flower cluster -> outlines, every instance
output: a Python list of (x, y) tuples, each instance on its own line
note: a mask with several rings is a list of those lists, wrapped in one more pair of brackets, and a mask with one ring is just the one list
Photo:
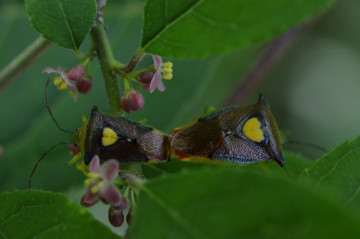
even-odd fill
[[(150, 91), (150, 93), (154, 92), (156, 88), (160, 91), (164, 91), (165, 87), (161, 79), (171, 80), (173, 76), (172, 71), (173, 64), (171, 62), (167, 62), (163, 63), (162, 57), (153, 55), (152, 57), (154, 62), (154, 67), (150, 70), (141, 71), (135, 76), (137, 82), (142, 88)], [(141, 93), (133, 89), (127, 79), (124, 79), (124, 83), (125, 89), (124, 96), (121, 101), (121, 105), (123, 110), (128, 113), (139, 110), (143, 108), (145, 103), (144, 98)]]
[(115, 159), (111, 159), (100, 165), (100, 160), (98, 156), (94, 156), (91, 162), (90, 167), (90, 171), (91, 172), (87, 173), (88, 178), (85, 182), (87, 189), (86, 193), (82, 196), (81, 201), (82, 206), (89, 207), (95, 204), (100, 200), (107, 204), (110, 204), (109, 213), (109, 220), (112, 225), (116, 227), (123, 225), (124, 219), (123, 211), (127, 208), (128, 204), (126, 199), (122, 196), (118, 188), (113, 184), (113, 180), (118, 176), (119, 167), (119, 163)]
[[(131, 86), (130, 80), (135, 80), (140, 87), (147, 90), (151, 93), (157, 89), (164, 92), (165, 88), (162, 79), (170, 80), (173, 76), (173, 64), (170, 62), (163, 63), (163, 60), (161, 56), (154, 55), (152, 56), (154, 64), (146, 70), (142, 70), (124, 75), (123, 79), (124, 85), (124, 95), (121, 99), (121, 106), (124, 111), (128, 113), (142, 109), (145, 105), (145, 101), (143, 95)], [(85, 94), (91, 90), (92, 86), (92, 78), (85, 73), (85, 69), (83, 65), (78, 65), (69, 70), (62, 68), (55, 69), (50, 67), (44, 68), (43, 73), (53, 73), (57, 74), (53, 81), (54, 85), (60, 90), (65, 90), (70, 88), (70, 92), (74, 95), (74, 101), (78, 101), (78, 92)]]
[(88, 93), (91, 90), (92, 86), (92, 80), (90, 76), (86, 76), (84, 67), (79, 65), (74, 67), (69, 71), (65, 70), (67, 69), (61, 68), (56, 69), (49, 67), (46, 68), (41, 72), (46, 73), (54, 73), (59, 75), (55, 77), (53, 82), (55, 86), (56, 86), (58, 90), (67, 90), (69, 87), (74, 96), (74, 101), (77, 101), (78, 97), (77, 91), (78, 92), (84, 94)]

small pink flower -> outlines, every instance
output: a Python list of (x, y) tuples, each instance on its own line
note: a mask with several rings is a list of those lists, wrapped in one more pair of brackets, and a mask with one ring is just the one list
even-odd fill
[(162, 81), (162, 78), (169, 80), (172, 78), (172, 63), (170, 62), (163, 63), (162, 58), (161, 56), (153, 55), (152, 56), (153, 60), (156, 71), (150, 83), (150, 85), (149, 90), (151, 94), (156, 88), (160, 91), (164, 91), (165, 89), (165, 87)]
[(60, 68), (56, 69), (49, 67), (47, 67), (43, 69), (42, 73), (54, 73), (59, 75), (60, 77), (66, 84), (70, 89), (71, 91), (74, 95), (74, 99), (75, 103), (78, 99), (78, 95), (77, 92), (76, 87), (72, 81), (68, 78), (68, 74), (65, 69), (58, 67)]
[(90, 173), (88, 173), (89, 180), (88, 178), (85, 183), (88, 187), (87, 191), (82, 198), (81, 203), (84, 206), (90, 206), (96, 203), (100, 199), (101, 199), (116, 207), (122, 203), (122, 197), (118, 188), (111, 181), (116, 178), (118, 174), (119, 167), (119, 163), (114, 159), (108, 160), (100, 166), (100, 159), (96, 154), (91, 161), (90, 168)]

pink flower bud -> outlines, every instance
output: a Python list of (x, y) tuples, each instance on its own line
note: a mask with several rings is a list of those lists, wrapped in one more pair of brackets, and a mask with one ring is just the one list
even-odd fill
[(119, 211), (115, 209), (112, 207), (110, 207), (108, 213), (108, 218), (110, 223), (115, 227), (119, 227), (123, 224), (124, 220), (124, 215), (122, 211)]
[(68, 73), (68, 79), (73, 81), (77, 81), (82, 79), (85, 74), (85, 70), (83, 66), (76, 66), (72, 68)]
[(134, 111), (137, 111), (143, 108), (145, 102), (143, 97), (142, 94), (134, 90), (133, 90), (129, 92), (126, 97), (123, 97), (121, 101), (121, 105), (124, 111), (128, 113), (130, 113)]
[(145, 71), (141, 73), (137, 76), (137, 77), (139, 84), (140, 82), (140, 87), (146, 90), (149, 90), (151, 81), (155, 73), (150, 71)]
[(140, 73), (137, 78), (138, 78), (139, 81), (144, 84), (150, 84), (151, 81), (155, 73), (150, 71), (145, 71), (141, 73)]
[(89, 77), (85, 77), (87, 78), (83, 78), (77, 81), (77, 85), (76, 86), (78, 91), (83, 94), (86, 94), (91, 90), (92, 86), (92, 79)]

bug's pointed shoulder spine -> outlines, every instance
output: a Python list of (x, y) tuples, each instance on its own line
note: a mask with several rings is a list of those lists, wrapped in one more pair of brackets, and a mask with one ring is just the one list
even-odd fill
[(266, 106), (268, 106), (267, 101), (264, 95), (260, 93), (259, 96), (257, 104), (260, 105), (268, 107)]
[(96, 105), (94, 105), (91, 110), (91, 115), (98, 113), (99, 113), (98, 109)]

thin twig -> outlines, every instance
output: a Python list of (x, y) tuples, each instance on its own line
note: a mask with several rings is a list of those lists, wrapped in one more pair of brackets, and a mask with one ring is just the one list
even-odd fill
[(0, 93), (8, 86), (19, 76), (30, 66), (38, 60), (40, 56), (42, 56), (53, 44), (52, 42), (40, 36), (36, 40), (14, 59), (0, 72)]
[(253, 94), (264, 81), (267, 75), (278, 62), (282, 59), (285, 54), (294, 44), (310, 25), (314, 21), (309, 21), (309, 22), (301, 24), (291, 29), (281, 36), (272, 41), (266, 48), (260, 59), (257, 62), (252, 69), (247, 75), (240, 85), (236, 88), (233, 94), (226, 100), (225, 104), (226, 106), (231, 105), (242, 104), (247, 98)]

